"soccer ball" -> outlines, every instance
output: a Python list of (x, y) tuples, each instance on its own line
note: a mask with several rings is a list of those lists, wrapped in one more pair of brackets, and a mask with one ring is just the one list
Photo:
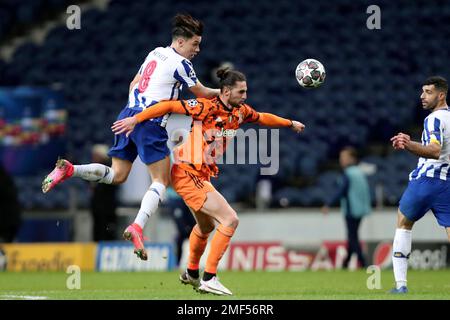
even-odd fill
[(301, 62), (297, 66), (295, 71), (295, 75), (298, 82), (302, 87), (307, 88), (315, 88), (320, 86), (324, 82), (326, 75), (325, 69), (323, 65), (318, 60), (312, 59), (306, 59)]

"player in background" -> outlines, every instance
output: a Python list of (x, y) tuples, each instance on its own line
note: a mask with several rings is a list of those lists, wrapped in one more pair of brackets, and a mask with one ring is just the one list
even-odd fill
[[(151, 215), (156, 211), (169, 183), (169, 174), (170, 164), (167, 143), (168, 136), (165, 128), (168, 115), (140, 123), (131, 136), (115, 135), (114, 143), (108, 154), (112, 159), (112, 167), (96, 163), (84, 165), (73, 165), (65, 159), (58, 160), (55, 169), (43, 180), (42, 189), (45, 194), (58, 184), (71, 177), (78, 177), (85, 180), (108, 184), (120, 184), (125, 182), (130, 172), (133, 162), (138, 155), (147, 168), (153, 182), (143, 197), (139, 211), (133, 224), (127, 227), (124, 233), (124, 238), (133, 242), (135, 247), (135, 252), (140, 259), (147, 260), (147, 253), (143, 244), (142, 230)], [(219, 89), (213, 89), (203, 86), (197, 78), (190, 60), (194, 58), (199, 52), (203, 29), (203, 23), (189, 16), (178, 14), (173, 18), (172, 39), (171, 45), (166, 47), (157, 47), (149, 53), (129, 87), (128, 103), (119, 115), (118, 119), (129, 117), (151, 107), (158, 102), (164, 100), (177, 100), (183, 85), (188, 87), (198, 97), (211, 97), (219, 95)]]
[(414, 223), (420, 219), (431, 209), (439, 224), (445, 228), (450, 242), (450, 127), (450, 112), (446, 100), (448, 89), (447, 80), (441, 77), (435, 76), (427, 79), (422, 86), (421, 100), (423, 109), (431, 111), (424, 121), (424, 128), (420, 142), (411, 141), (410, 136), (404, 133), (400, 133), (391, 138), (393, 147), (398, 150), (406, 150), (420, 157), (417, 168), (409, 174), (409, 183), (400, 200), (398, 211), (397, 227), (393, 243), (393, 267), (396, 284), (396, 288), (392, 289), (390, 293), (407, 293), (407, 275), (408, 259), (410, 255), (412, 238), (411, 234)]
[[(190, 248), (187, 269), (180, 277), (180, 281), (185, 284), (190, 284), (200, 291), (221, 295), (232, 295), (231, 291), (221, 284), (217, 276), (217, 268), (220, 260), (227, 249), (239, 222), (237, 214), (222, 195), (214, 188), (210, 181), (210, 176), (216, 176), (219, 172), (214, 160), (222, 155), (226, 148), (227, 142), (235, 136), (237, 130), (242, 123), (256, 123), (272, 127), (289, 127), (296, 132), (302, 132), (305, 126), (297, 121), (288, 120), (269, 113), (259, 113), (244, 103), (247, 97), (247, 86), (245, 76), (240, 72), (224, 68), (217, 71), (220, 82), (220, 96), (212, 99), (202, 99), (183, 101), (169, 101), (159, 103), (152, 108), (146, 110), (135, 116), (115, 122), (111, 129), (117, 134), (132, 134), (137, 126), (148, 119), (159, 117), (170, 112), (190, 115), (194, 121), (193, 128), (186, 142), (174, 149), (175, 160), (171, 172), (172, 184), (175, 190), (183, 199), (193, 214), (197, 223), (192, 230), (189, 238)], [(206, 247), (209, 235), (215, 228), (215, 222), (219, 223), (211, 242), (211, 249), (207, 259), (202, 279), (199, 273), (199, 263)]]

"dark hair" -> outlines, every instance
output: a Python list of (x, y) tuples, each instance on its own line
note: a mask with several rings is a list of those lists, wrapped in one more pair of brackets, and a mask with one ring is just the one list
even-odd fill
[(244, 74), (236, 70), (231, 70), (231, 69), (227, 67), (222, 67), (224, 68), (219, 68), (216, 73), (216, 74), (220, 81), (220, 89), (222, 90), (225, 86), (232, 87), (234, 86), (237, 81), (246, 81), (246, 78)]
[(188, 39), (192, 38), (195, 35), (202, 36), (203, 30), (203, 23), (200, 21), (195, 19), (188, 14), (177, 14), (172, 20), (172, 38), (175, 39), (181, 37)]
[(345, 147), (340, 151), (343, 152), (348, 152), (351, 157), (357, 162), (358, 160), (358, 153), (356, 149), (357, 148), (355, 148), (351, 146), (347, 146)]
[(447, 95), (448, 89), (448, 83), (446, 79), (440, 76), (432, 76), (425, 80), (426, 81), (422, 84), (425, 85), (434, 85), (437, 90), (440, 91), (444, 92), (445, 95)]

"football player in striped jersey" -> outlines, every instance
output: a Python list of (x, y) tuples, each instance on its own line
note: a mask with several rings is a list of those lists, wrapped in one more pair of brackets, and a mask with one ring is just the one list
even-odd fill
[[(55, 169), (43, 180), (42, 189), (45, 194), (58, 184), (71, 177), (79, 177), (86, 180), (109, 184), (120, 184), (126, 181), (131, 169), (133, 162), (138, 155), (148, 168), (152, 183), (142, 199), (141, 206), (134, 223), (127, 227), (124, 233), (124, 238), (133, 242), (137, 256), (143, 260), (147, 260), (147, 253), (144, 246), (142, 230), (151, 215), (156, 211), (169, 183), (169, 172), (170, 168), (169, 149), (167, 145), (168, 135), (165, 128), (168, 114), (139, 124), (131, 136), (115, 135), (114, 144), (108, 154), (112, 159), (112, 167), (108, 167), (102, 164), (95, 163), (84, 165), (72, 165), (69, 161), (62, 159), (58, 160)], [(187, 86), (198, 97), (210, 98), (219, 94), (219, 89), (213, 89), (203, 86), (196, 76), (191, 60), (199, 53), (203, 29), (203, 23), (189, 16), (178, 14), (173, 18), (172, 41), (170, 46), (156, 48), (149, 53), (130, 85), (128, 103), (119, 115), (118, 119), (127, 118), (153, 106), (161, 100), (178, 100), (182, 86)]]
[(407, 273), (408, 261), (411, 251), (411, 234), (414, 223), (420, 219), (431, 209), (439, 224), (446, 229), (448, 237), (450, 242), (450, 126), (450, 111), (446, 101), (448, 86), (446, 79), (438, 76), (434, 76), (427, 79), (423, 84), (421, 98), (423, 109), (431, 111), (424, 121), (424, 129), (422, 133), (421, 142), (412, 141), (409, 135), (404, 133), (399, 133), (390, 139), (394, 148), (400, 150), (406, 150), (419, 157), (418, 166), (409, 176), (409, 183), (400, 200), (398, 211), (397, 227), (393, 243), (393, 266), (396, 286), (390, 293), (402, 294), (407, 293)]

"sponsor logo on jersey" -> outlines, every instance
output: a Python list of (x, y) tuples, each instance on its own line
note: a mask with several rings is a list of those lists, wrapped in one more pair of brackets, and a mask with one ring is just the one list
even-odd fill
[(232, 137), (236, 136), (237, 132), (236, 130), (232, 129), (223, 129), (222, 127), (222, 130), (218, 131), (215, 136), (218, 137)]

